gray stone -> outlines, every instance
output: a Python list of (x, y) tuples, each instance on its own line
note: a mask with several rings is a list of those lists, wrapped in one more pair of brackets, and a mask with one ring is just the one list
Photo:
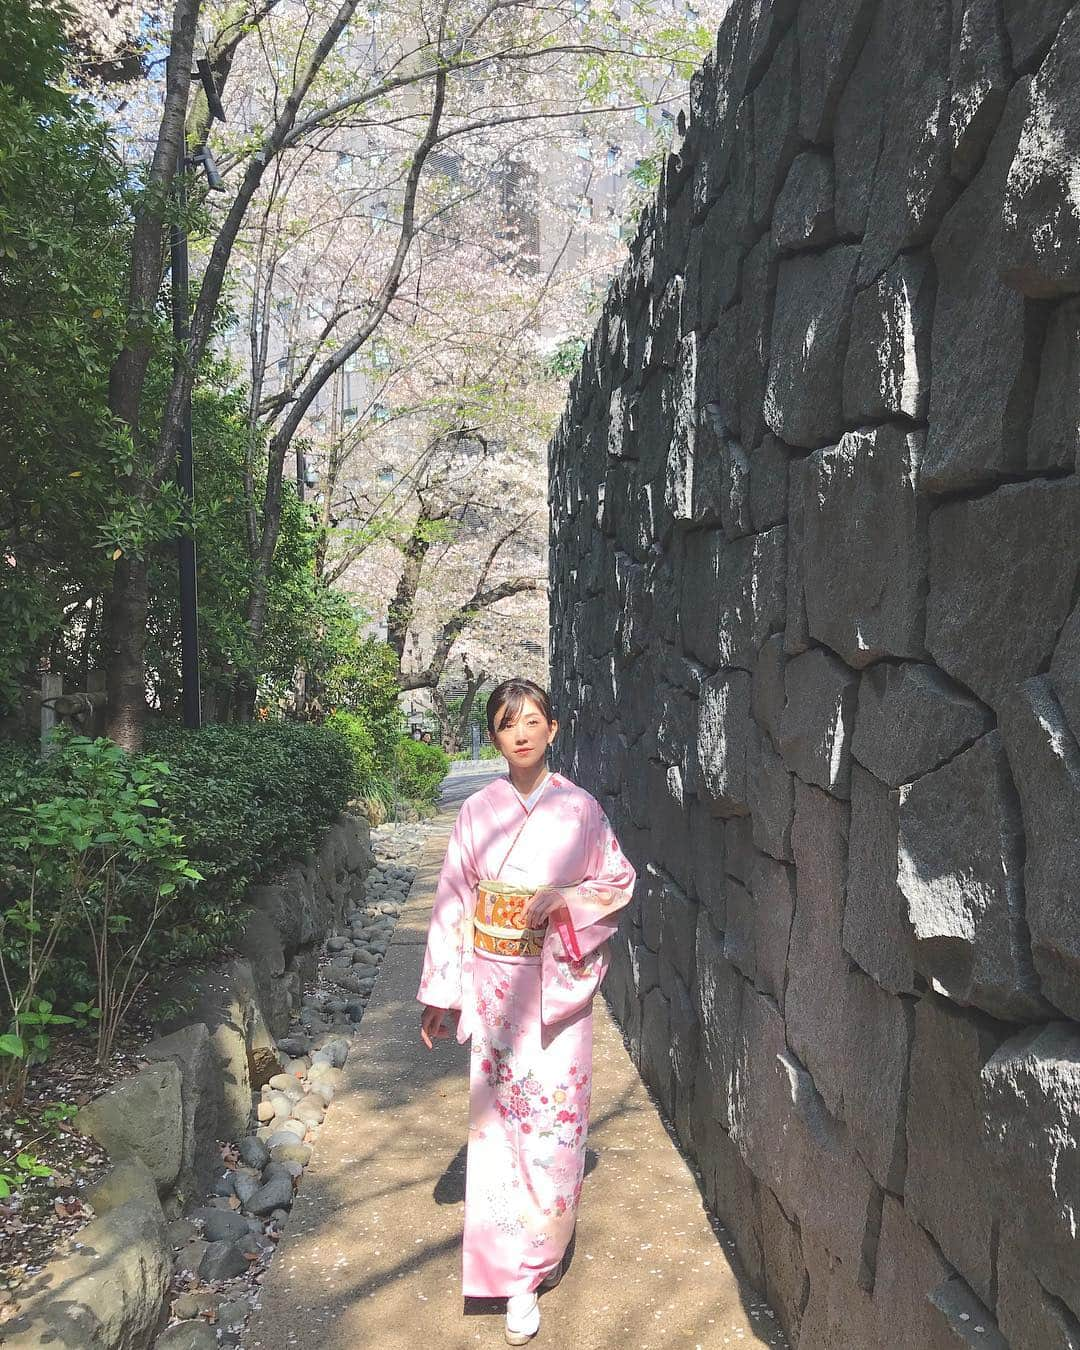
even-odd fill
[(739, 881), (729, 877), (726, 892), (727, 925), (724, 936), (724, 957), (743, 975), (752, 981), (756, 975), (754, 899), (750, 891)]
[(958, 1003), (978, 1007), (1000, 1018), (1024, 1021), (1046, 1016), (1032, 964), (1022, 903), (1023, 838), (1019, 806), (998, 732), (991, 732), (941, 768), (900, 790), (899, 818), (900, 888), (905, 898), (913, 932), (913, 965), (936, 987)]
[(807, 151), (798, 155), (791, 166), (773, 211), (772, 236), (774, 246), (779, 253), (789, 253), (805, 248), (817, 248), (832, 243), (835, 238), (833, 169), (831, 159), (819, 152)]
[(280, 1162), (294, 1162), (306, 1167), (313, 1153), (310, 1145), (297, 1141), (279, 1143), (271, 1147), (271, 1156), (273, 1160)]
[[(987, 484), (1024, 469), (1028, 427), (1036, 386), (1044, 320), (1037, 307), (1028, 306), (999, 276), (1004, 254), (1001, 200), (1025, 110), (1027, 93), (1023, 83), (1014, 90), (980, 171), (946, 216), (932, 246), (938, 278), (931, 347), (933, 378), (930, 400), (930, 421), (921, 483), (928, 491), (945, 492)], [(976, 312), (981, 318), (977, 325), (969, 321)]]
[(989, 1058), (981, 1074), (984, 1137), (996, 1184), (1001, 1193), (1000, 1210), (1010, 1218), (1018, 1250), (1047, 1292), (1064, 1301), (1076, 1316), (1080, 1305), (1080, 1268), (1076, 1260), (1076, 1215), (1080, 1208), (1080, 1173), (1077, 1168), (1077, 1140), (1080, 1136), (1080, 1028), (1061, 1022), (1024, 1031), (1006, 1042)]
[(250, 1213), (262, 1216), (269, 1215), (276, 1209), (288, 1209), (292, 1206), (293, 1194), (292, 1178), (283, 1172), (276, 1172), (261, 1185), (247, 1202), (246, 1207)]
[(859, 248), (842, 244), (819, 254), (797, 255), (780, 261), (776, 286), (776, 311), (772, 326), (772, 340), (764, 407), (766, 422), (773, 432), (789, 445), (813, 448), (837, 441), (843, 429), (842, 381)]
[(803, 557), (805, 541), (805, 501), (808, 475), (806, 461), (797, 461), (790, 464), (789, 475), (788, 547), (788, 566), (786, 592), (787, 610), (784, 634), (784, 652), (790, 656), (804, 652), (811, 646), (806, 614)]
[(1047, 52), (1073, 0), (1003, 0), (1003, 12), (1015, 69), (1026, 73), (1033, 70)]
[(848, 962), (841, 948), (849, 817), (848, 806), (816, 788), (796, 782), (795, 817), (792, 839), (796, 865), (797, 899), (790, 937), (785, 1012), (788, 1046), (807, 1068), (831, 1115), (839, 1114), (843, 1093), (846, 989), (849, 977)]
[(993, 0), (953, 0), (950, 90), (951, 173), (960, 181), (968, 181), (983, 155), (1003, 110), (1011, 81), (1011, 74), (1004, 31), (1000, 22), (1000, 6)]
[[(860, 238), (865, 231), (876, 166), (880, 155), (887, 98), (882, 96), (886, 81), (885, 72), (894, 58), (889, 30), (890, 6), (879, 1), (869, 6), (871, 14), (865, 15), (861, 6), (859, 17), (870, 24), (865, 40), (856, 47), (858, 56), (850, 77), (845, 83), (836, 108), (834, 136), (835, 216), (838, 234), (846, 238)], [(847, 36), (844, 0), (830, 0), (827, 4), (811, 6), (811, 13), (817, 12), (818, 21), (831, 21), (841, 39)]]
[(900, 256), (873, 284), (857, 294), (853, 306), (850, 337), (843, 377), (843, 411), (849, 423), (900, 416), (922, 421), (926, 417), (930, 394), (930, 350), (934, 303), (934, 281), (925, 252)]
[(180, 1070), (183, 1125), (181, 1166), (176, 1185), (185, 1196), (191, 1198), (206, 1188), (221, 1160), (217, 1144), (219, 1133), (219, 1094), (218, 1069), (213, 1053), (209, 1031), (203, 1023), (195, 1023), (166, 1036), (155, 1039), (143, 1048), (144, 1057), (155, 1062), (172, 1060)]
[(816, 784), (845, 799), (849, 794), (851, 754), (850, 746), (857, 698), (858, 677), (836, 657), (820, 648), (815, 648), (789, 661), (785, 671), (786, 704), (780, 723), (777, 747), (787, 766), (806, 783)]
[(801, 1236), (798, 1224), (786, 1214), (768, 1187), (762, 1186), (759, 1190), (759, 1209), (761, 1218), (762, 1244), (765, 1260), (766, 1294), (789, 1343), (798, 1345), (801, 1320), (809, 1292), (809, 1278), (803, 1257)]
[(693, 994), (701, 1031), (701, 1056), (696, 1091), (700, 1106), (707, 1119), (717, 1121), (725, 1130), (731, 1125), (731, 1085), (736, 1037), (740, 1023), (744, 983), (724, 956), (722, 939), (717, 935), (705, 912), (698, 915), (695, 950), (696, 979)]
[(1080, 300), (1068, 300), (1057, 306), (1050, 318), (1042, 351), (1039, 377), (1027, 442), (1027, 464), (1032, 470), (1080, 468)]
[(197, 1275), (203, 1257), (209, 1246), (208, 1242), (202, 1239), (196, 1239), (185, 1244), (178, 1252), (176, 1256), (176, 1268), (181, 1271), (186, 1271), (193, 1275)]
[(934, 770), (992, 728), (993, 716), (933, 665), (907, 662), (898, 664), (882, 663), (866, 671), (861, 678), (852, 746), (853, 757), (887, 785), (894, 788)]
[(1080, 739), (1080, 605), (1076, 605), (1060, 632), (1049, 669), (1051, 684), (1075, 739)]
[(762, 644), (753, 670), (752, 693), (752, 710), (755, 720), (773, 739), (777, 736), (785, 702), (784, 677), (784, 642), (782, 634), (773, 634)]
[(770, 344), (775, 342), (772, 330), (775, 294), (777, 316), (785, 318), (785, 303), (781, 298), (777, 278), (777, 264), (770, 237), (766, 234), (746, 256), (742, 272), (742, 301), (738, 313), (738, 341), (736, 359), (740, 438), (744, 446), (751, 447), (757, 444), (766, 430), (766, 421), (780, 437), (794, 444), (799, 443), (774, 424), (766, 412), (767, 389), (771, 384), (769, 360)]
[(141, 1160), (154, 1177), (160, 1195), (166, 1193), (178, 1177), (183, 1156), (183, 1137), (184, 1125), (181, 1102), (181, 1072), (174, 1062), (166, 1062), (142, 1069), (78, 1111), (78, 1128), (101, 1144), (115, 1161)]
[(879, 1344), (870, 1294), (855, 1285), (845, 1264), (828, 1252), (823, 1245), (807, 1234), (803, 1236), (802, 1247), (808, 1273), (808, 1294), (800, 1325), (800, 1343), (814, 1347), (818, 1350), (852, 1350), (852, 1346), (869, 1347)]
[(1080, 292), (1080, 210), (1075, 181), (1075, 148), (1080, 138), (1080, 116), (1076, 96), (1076, 71), (1080, 58), (1080, 13), (1075, 8), (1066, 16), (1049, 51), (1032, 81), (1030, 103), (1010, 169), (1002, 214), (1003, 229), (1002, 274), (1005, 280), (1025, 295), (1035, 297), (1061, 296)]
[(775, 750), (767, 733), (753, 737), (753, 748), (748, 759), (748, 800), (751, 813), (753, 842), (756, 847), (776, 859), (790, 860), (792, 856), (790, 836), (794, 807), (794, 779)]
[(226, 1241), (214, 1241), (209, 1244), (199, 1266), (199, 1275), (201, 1279), (209, 1282), (229, 1280), (246, 1272), (248, 1264), (243, 1254), (236, 1244)]
[(218, 1309), (218, 1324), (225, 1329), (230, 1330), (242, 1329), (251, 1310), (251, 1304), (243, 1300), (235, 1300), (222, 1303)]
[(916, 1009), (907, 1126), (908, 1168), (903, 1197), (909, 1216), (931, 1234), (947, 1259), (986, 1301), (992, 1301), (996, 1206), (987, 1184), (988, 1162), (983, 1142), (980, 1074), (1001, 1040), (986, 1020), (959, 1009), (931, 994), (920, 1000)]
[[(1010, 484), (986, 496), (941, 507), (930, 516), (930, 587), (927, 603), (927, 645), (938, 664), (996, 710), (1016, 684), (1046, 668), (1053, 652), (1056, 638), (1071, 609), (1080, 566), (1080, 480), (1070, 479)], [(1041, 541), (1037, 551), (1030, 546), (1033, 539)], [(1002, 558), (1014, 561), (1003, 568)]]
[(751, 524), (754, 531), (763, 532), (786, 521), (788, 502), (788, 472), (792, 454), (772, 433), (766, 435), (750, 455), (749, 468), (749, 497)]
[(269, 1152), (262, 1141), (252, 1134), (241, 1138), (237, 1146), (241, 1160), (248, 1166), (260, 1170), (264, 1167), (269, 1160)]
[(658, 987), (647, 992), (642, 1002), (641, 1060), (639, 1067), (643, 1078), (651, 1086), (669, 1117), (673, 1115), (675, 1094), (673, 1065), (671, 1059), (671, 1038), (668, 1000)]
[(215, 1329), (203, 1320), (182, 1322), (166, 1329), (155, 1341), (155, 1350), (217, 1350), (218, 1341)]
[(256, 1172), (235, 1172), (232, 1177), (233, 1192), (241, 1203), (241, 1207), (250, 1211), (250, 1202), (260, 1189), (261, 1183), (259, 1176)]
[(1080, 748), (1047, 677), (1038, 677), (1022, 684), (1002, 707), (1001, 728), (1019, 794), (1025, 837), (1024, 870), (1025, 917), (1030, 934), (1032, 956), (1045, 996), (1069, 1016), (1080, 1017), (1080, 923), (1078, 901), (1080, 886)]
[(843, 935), (843, 948), (860, 967), (891, 993), (905, 993), (914, 990), (913, 942), (906, 901), (899, 887), (899, 792), (890, 789), (856, 764), (851, 773), (851, 828)]
[(701, 904), (711, 916), (718, 929), (722, 932), (725, 924), (723, 827), (695, 797), (686, 802), (690, 825), (691, 871), (692, 889)]
[(152, 1209), (157, 1202), (157, 1191), (154, 1176), (143, 1162), (136, 1156), (126, 1161), (117, 1163), (100, 1179), (87, 1188), (85, 1196), (96, 1215), (101, 1216), (133, 1200), (137, 1201)]
[[(805, 141), (820, 144), (830, 141), (837, 109), (843, 92), (866, 40), (877, 5), (871, 0), (821, 0), (813, 5), (801, 5), (798, 14), (798, 36), (800, 52), (800, 132)], [(874, 105), (863, 108), (863, 116), (871, 113)]]
[(721, 547), (718, 560), (717, 595), (717, 649), (719, 665), (751, 670), (756, 660), (758, 651), (769, 634), (783, 627), (785, 614), (787, 528), (778, 526), (764, 533), (747, 536)]
[(679, 341), (673, 393), (674, 405), (673, 431), (667, 455), (665, 483), (665, 505), (676, 521), (693, 519), (693, 485), (697, 435), (698, 335), (692, 331)]
[(1025, 1261), (1013, 1236), (1011, 1225), (1003, 1225), (998, 1251), (998, 1291), (995, 1311), (1000, 1329), (1012, 1350), (1077, 1350), (1077, 1317), (1061, 1299), (1043, 1289), (1037, 1277)]
[(867, 216), (859, 274), (861, 284), (871, 282), (901, 251), (930, 239), (951, 199), (949, 119), (949, 56), (951, 25), (948, 7), (937, 0), (885, 0), (888, 28), (882, 84), (887, 91), (881, 139)]
[(162, 1211), (155, 1195), (148, 1204), (134, 1199), (94, 1221), (78, 1233), (79, 1248), (48, 1263), (46, 1277), (30, 1282), (25, 1294), (20, 1290), (19, 1315), (3, 1323), (3, 1342), (7, 1350), (40, 1350), (44, 1347), (143, 1347), (149, 1344), (157, 1323), (172, 1272)]
[(241, 1214), (231, 1209), (221, 1209), (205, 1206), (196, 1209), (192, 1212), (191, 1217), (202, 1222), (205, 1236), (209, 1242), (230, 1242), (246, 1238), (249, 1232), (247, 1219)]
[(848, 432), (836, 447), (818, 452), (807, 461), (803, 561), (806, 610), (810, 635), (834, 649), (848, 664), (860, 669), (885, 656), (918, 656), (923, 653), (923, 600), (926, 584), (925, 511), (917, 497), (916, 485), (922, 445), (922, 435), (887, 426), (870, 431)]
[(745, 671), (720, 671), (702, 684), (697, 737), (698, 783), (716, 813), (720, 815), (747, 813), (747, 744), (750, 722), (750, 677)]
[(746, 816), (735, 816), (725, 822), (724, 856), (726, 873), (749, 887), (756, 853), (753, 845), (751, 820)]
[(907, 1109), (909, 1056), (914, 1028), (914, 1012), (910, 1001), (890, 994), (859, 972), (852, 970), (847, 981), (845, 1015), (845, 1053), (843, 1075), (843, 1110), (852, 1144), (879, 1186), (898, 1195), (903, 1192), (906, 1164), (905, 1122)]
[(754, 171), (753, 218), (756, 225), (766, 224), (799, 145), (798, 116), (797, 40), (793, 26), (779, 45), (768, 69), (753, 95)]
[(693, 977), (693, 960), (697, 907), (677, 884), (668, 876), (661, 874), (656, 894), (659, 928), (659, 943), (657, 949), (662, 964), (668, 962), (678, 971), (685, 984), (690, 985)]
[(758, 989), (775, 999), (783, 1011), (791, 926), (796, 902), (795, 868), (760, 854), (755, 861), (751, 884), (754, 927), (755, 976)]

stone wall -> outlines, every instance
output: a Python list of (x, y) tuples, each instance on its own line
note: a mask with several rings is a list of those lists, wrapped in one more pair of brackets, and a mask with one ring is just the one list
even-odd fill
[(599, 795), (642, 876), (617, 944), (608, 990), (640, 1065), (700, 1169), (707, 1201), (732, 1232), (749, 1273), (770, 1295), (792, 1343), (809, 1350), (922, 1350), (969, 1345), (1057, 1350), (1080, 1345), (1080, 715), (1080, 196), (1080, 4), (1061, 0), (736, 0), (692, 89), (690, 112), (588, 348), (551, 450), (553, 683), (563, 723), (561, 768)]
[[(273, 884), (253, 888), (248, 897), (252, 909), (235, 958), (199, 974), (181, 970), (165, 996), (170, 1015), (159, 1024), (163, 1034), (142, 1049), (149, 1064), (79, 1111), (78, 1126), (103, 1144), (114, 1166), (86, 1195), (97, 1217), (77, 1235), (77, 1246), (48, 1264), (19, 1292), (20, 1316), (4, 1325), (0, 1341), (11, 1350), (33, 1350), (46, 1345), (82, 1350), (145, 1350), (162, 1322), (173, 1259), (166, 1226), (203, 1195), (223, 1168), (219, 1143), (247, 1134), (259, 1088), (283, 1068), (276, 1040), (284, 1036), (305, 984), (313, 978), (319, 946), (329, 933), (343, 927), (346, 911), (361, 899), (372, 860), (369, 823), (364, 815), (345, 813), (326, 831), (318, 848), (287, 868)], [(241, 1230), (248, 1221), (228, 1211)]]

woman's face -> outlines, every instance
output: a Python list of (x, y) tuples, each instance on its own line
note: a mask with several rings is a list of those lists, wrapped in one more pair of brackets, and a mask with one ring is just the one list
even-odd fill
[(557, 721), (548, 722), (539, 706), (531, 700), (525, 700), (517, 718), (505, 728), (499, 729), (502, 712), (501, 707), (495, 718), (496, 731), (494, 737), (496, 746), (509, 765), (527, 769), (535, 768), (543, 759), (547, 748), (553, 740), (557, 731)]

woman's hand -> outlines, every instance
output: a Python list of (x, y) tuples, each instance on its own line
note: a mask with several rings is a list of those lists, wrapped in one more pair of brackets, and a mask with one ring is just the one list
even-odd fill
[(420, 1025), (420, 1036), (422, 1041), (429, 1050), (433, 1049), (434, 1040), (448, 1038), (451, 1033), (444, 1020), (447, 1016), (449, 1010), (431, 1006), (425, 1006), (421, 1016)]
[(527, 926), (532, 929), (539, 929), (545, 922), (549, 922), (563, 907), (564, 902), (559, 891), (552, 888), (540, 888), (525, 905), (524, 916)]

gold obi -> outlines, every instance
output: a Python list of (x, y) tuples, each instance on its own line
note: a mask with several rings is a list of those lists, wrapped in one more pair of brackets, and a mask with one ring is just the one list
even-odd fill
[(524, 917), (525, 905), (536, 891), (498, 880), (480, 880), (477, 887), (477, 901), (472, 923), (474, 947), (478, 950), (498, 955), (517, 956), (541, 956), (544, 929), (528, 929)]

